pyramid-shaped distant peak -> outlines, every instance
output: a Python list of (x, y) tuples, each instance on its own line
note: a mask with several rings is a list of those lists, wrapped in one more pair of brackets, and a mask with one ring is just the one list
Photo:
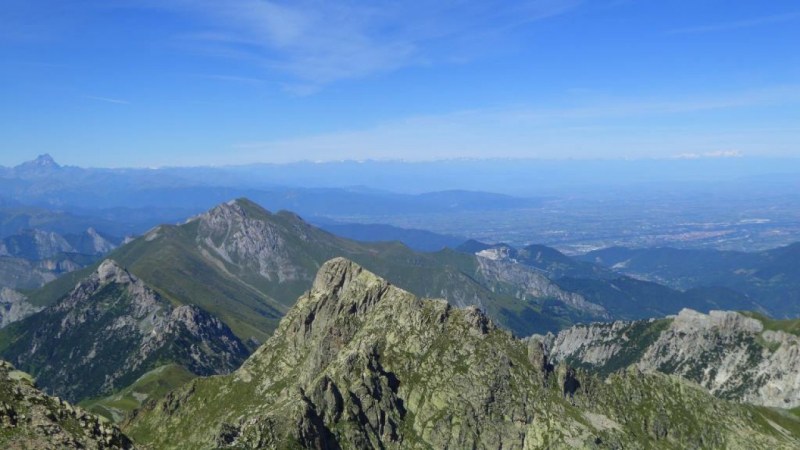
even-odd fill
[(42, 154), (33, 160), (22, 163), (14, 168), (16, 174), (20, 176), (39, 176), (48, 175), (62, 168), (49, 154)]
[(61, 167), (54, 159), (50, 154), (45, 153), (38, 156), (33, 160), (23, 163), (17, 167), (38, 168), (57, 168)]
[(59, 167), (59, 165), (50, 154), (46, 153), (38, 156), (33, 162), (33, 163), (39, 166), (46, 167)]

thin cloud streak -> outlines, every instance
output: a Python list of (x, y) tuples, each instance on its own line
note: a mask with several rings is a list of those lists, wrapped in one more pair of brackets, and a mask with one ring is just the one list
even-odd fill
[(676, 155), (669, 159), (720, 159), (741, 158), (745, 156), (741, 151), (735, 150), (718, 150), (704, 153), (684, 153)]
[(129, 101), (115, 98), (95, 96), (84, 96), (84, 98), (95, 101), (108, 103), (125, 105), (129, 105), (130, 103)]
[(668, 30), (667, 34), (692, 34), (714, 32), (735, 30), (756, 27), (771, 24), (787, 22), (800, 19), (800, 12), (793, 12), (784, 14), (761, 17), (752, 19), (707, 25)]

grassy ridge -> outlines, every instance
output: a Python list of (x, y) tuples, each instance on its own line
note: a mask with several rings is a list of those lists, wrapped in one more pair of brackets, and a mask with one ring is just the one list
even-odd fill
[(179, 364), (169, 364), (155, 369), (143, 375), (129, 386), (110, 396), (82, 401), (78, 404), (91, 412), (105, 417), (116, 422), (120, 421), (135, 409), (140, 407), (145, 401), (162, 398), (168, 392), (197, 377)]
[(800, 319), (782, 319), (784, 320), (777, 319), (773, 319), (763, 314), (750, 311), (743, 311), (741, 314), (751, 317), (760, 321), (764, 326), (764, 330), (781, 331), (795, 335), (800, 336)]

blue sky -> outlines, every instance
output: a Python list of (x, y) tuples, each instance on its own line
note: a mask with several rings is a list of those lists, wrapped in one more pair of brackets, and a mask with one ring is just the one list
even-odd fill
[(224, 164), (355, 159), (542, 158), (702, 158), (748, 156), (800, 156), (800, 3), (795, 1), (561, 0), (523, 1), (398, 1), (121, 0), (4, 0), (0, 21), (0, 165), (13, 165), (47, 151), (61, 163), (102, 167)]

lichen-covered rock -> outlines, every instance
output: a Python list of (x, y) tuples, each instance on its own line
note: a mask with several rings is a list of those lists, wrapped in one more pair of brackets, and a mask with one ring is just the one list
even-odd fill
[(68, 448), (83, 449), (133, 449), (132, 443), (118, 428), (103, 418), (91, 414), (58, 398), (47, 396), (37, 389), (27, 374), (17, 371), (8, 362), (0, 361), (0, 447), (7, 449), (64, 449)]
[(554, 360), (578, 364), (607, 374), (631, 364), (645, 371), (657, 371), (680, 376), (703, 386), (719, 397), (772, 407), (793, 408), (800, 405), (800, 336), (777, 330), (766, 330), (762, 320), (735, 312), (711, 311), (708, 315), (684, 308), (679, 314), (668, 319), (575, 326), (545, 338), (549, 353)]
[(551, 376), (544, 376), (550, 366), (543, 345), (522, 341), (495, 327), (478, 309), (455, 309), (444, 300), (423, 300), (395, 287), (348, 260), (338, 258), (323, 264), (311, 289), (284, 318), (274, 335), (231, 375), (197, 379), (158, 402), (149, 403), (128, 422), (124, 429), (142, 444), (165, 449), (225, 447), (236, 448), (464, 448), (487, 449), (586, 448), (797, 448), (800, 423), (796, 417), (772, 417), (770, 410), (725, 402), (678, 378), (635, 371), (622, 372), (604, 381), (577, 368), (559, 365)]

